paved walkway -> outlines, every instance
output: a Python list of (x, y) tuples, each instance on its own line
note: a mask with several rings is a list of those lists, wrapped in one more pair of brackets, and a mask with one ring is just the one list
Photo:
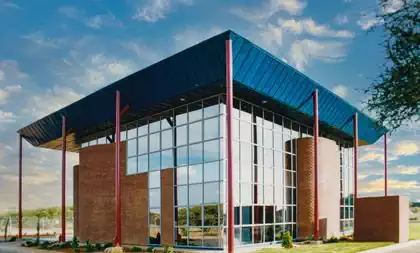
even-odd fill
[(390, 253), (388, 252), (397, 253), (420, 253), (420, 240), (414, 240), (416, 241), (411, 241), (404, 243), (396, 244), (384, 247), (373, 249), (371, 250), (361, 252), (363, 253)]

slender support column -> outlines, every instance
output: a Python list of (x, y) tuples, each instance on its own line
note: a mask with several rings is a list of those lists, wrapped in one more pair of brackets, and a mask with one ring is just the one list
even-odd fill
[(22, 135), (19, 135), (19, 190), (18, 188), (19, 191), (18, 196), (19, 194), (18, 213), (18, 236), (20, 240), (22, 237), (22, 162), (23, 156), (22, 158), (23, 153), (22, 140)]
[(384, 179), (385, 183), (384, 181), (385, 190), (384, 188), (385, 196), (388, 196), (388, 174), (387, 157), (387, 133), (385, 133), (384, 136), (384, 168), (385, 172)]
[(62, 222), (61, 220), (62, 230), (61, 236), (60, 238), (62, 242), (64, 242), (66, 237), (66, 117), (62, 115), (62, 207), (61, 214)]
[(116, 226), (115, 245), (121, 245), (121, 200), (120, 169), (120, 118), (121, 114), (120, 107), (120, 93), (117, 89), (116, 94), (116, 111), (115, 134), (115, 148), (116, 146), (115, 153), (115, 193), (116, 207), (115, 216)]
[(314, 192), (315, 196), (314, 211), (314, 218), (315, 222), (314, 227), (314, 239), (317, 240), (319, 239), (319, 227), (318, 206), (318, 149), (319, 125), (319, 121), (318, 100), (318, 90), (316, 89), (313, 93), (313, 102), (314, 124), (314, 176), (314, 185), (315, 187)]
[(353, 159), (354, 169), (354, 201), (353, 199), (354, 209), (356, 205), (357, 193), (357, 179), (358, 159), (358, 114), (356, 113), (354, 114), (353, 123), (353, 131), (354, 135), (353, 142), (353, 152), (354, 152), (353, 156), (354, 160)]
[(232, 138), (232, 125), (233, 117), (232, 113), (233, 109), (233, 90), (232, 67), (232, 40), (226, 40), (226, 106), (227, 116), (226, 114), (227, 132), (226, 134), (227, 138), (227, 168), (228, 180), (227, 185), (228, 205), (227, 209), (228, 223), (228, 253), (234, 253), (234, 223), (233, 190), (234, 189), (233, 184), (233, 173)]

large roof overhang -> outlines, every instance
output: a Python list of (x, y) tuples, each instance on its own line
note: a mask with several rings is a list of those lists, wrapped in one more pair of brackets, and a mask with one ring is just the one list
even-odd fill
[(69, 151), (79, 151), (81, 137), (108, 130), (113, 128), (115, 116), (115, 91), (120, 90), (122, 107), (126, 105), (130, 107), (129, 111), (122, 119), (122, 123), (127, 123), (136, 119), (149, 116), (181, 104), (180, 97), (187, 98), (191, 101), (214, 94), (224, 92), (225, 68), (225, 40), (232, 39), (234, 91), (257, 104), (264, 100), (271, 101), (265, 105), (294, 119), (310, 124), (313, 118), (312, 103), (308, 100), (315, 89), (319, 90), (319, 114), (321, 125), (321, 130), (335, 136), (346, 139), (353, 137), (352, 117), (355, 113), (359, 113), (359, 140), (361, 144), (371, 144), (377, 141), (387, 130), (344, 100), (271, 54), (230, 30), (222, 33), (126, 77), (95, 92), (66, 107), (59, 110), (17, 131), (34, 146), (56, 149), (61, 149), (61, 116), (67, 116), (67, 128), (71, 131), (67, 138)]

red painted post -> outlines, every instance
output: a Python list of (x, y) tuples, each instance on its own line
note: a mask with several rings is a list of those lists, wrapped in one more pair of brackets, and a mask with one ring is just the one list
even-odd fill
[(358, 155), (358, 114), (356, 113), (354, 114), (353, 123), (353, 131), (354, 135), (353, 142), (354, 162), (353, 160), (354, 168), (354, 197), (353, 204), (355, 209), (356, 204), (357, 194), (357, 169)]
[(234, 223), (233, 190), (233, 173), (232, 140), (232, 125), (233, 117), (232, 113), (233, 109), (233, 90), (232, 67), (232, 40), (226, 40), (226, 109), (227, 113), (226, 117), (227, 129), (227, 171), (228, 179), (227, 186), (228, 204), (227, 208), (228, 232), (228, 253), (234, 253)]
[(19, 191), (18, 196), (19, 194), (18, 213), (18, 236), (20, 240), (22, 237), (22, 164), (23, 154), (22, 139), (23, 139), (22, 135), (19, 135)]
[(115, 180), (116, 210), (115, 215), (116, 213), (115, 221), (116, 219), (116, 228), (115, 243), (117, 246), (121, 245), (121, 198), (120, 194), (121, 190), (120, 179), (120, 117), (121, 113), (120, 108), (120, 93), (117, 89), (116, 94), (116, 111), (115, 134), (115, 168), (116, 166), (115, 175)]
[(62, 208), (61, 213), (62, 219), (61, 223), (62, 227), (62, 231), (60, 239), (63, 243), (65, 241), (66, 235), (66, 117), (62, 115)]
[(318, 144), (319, 130), (319, 121), (318, 100), (318, 90), (316, 89), (313, 93), (313, 102), (314, 124), (314, 175), (315, 173), (314, 179), (314, 183), (315, 187), (314, 192), (315, 196), (314, 211), (314, 218), (315, 222), (314, 227), (314, 239), (317, 240), (319, 239), (319, 228), (318, 207), (318, 148), (319, 148)]
[(384, 179), (385, 186), (384, 193), (385, 191), (385, 196), (388, 196), (388, 177), (387, 154), (387, 133), (385, 133), (384, 136), (384, 168), (385, 172)]

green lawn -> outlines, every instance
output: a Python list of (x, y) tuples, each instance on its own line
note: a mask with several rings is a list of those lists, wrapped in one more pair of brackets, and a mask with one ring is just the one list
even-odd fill
[(420, 223), (410, 223), (410, 236), (409, 234), (410, 240), (420, 240)]
[(280, 253), (284, 252), (293, 253), (298, 253), (302, 252), (309, 253), (322, 253), (326, 252), (345, 253), (354, 253), (375, 248), (380, 247), (387, 246), (393, 243), (385, 242), (362, 243), (356, 242), (340, 242), (338, 243), (334, 243), (318, 245), (304, 245), (290, 249), (277, 248), (265, 249), (256, 252), (261, 253)]

